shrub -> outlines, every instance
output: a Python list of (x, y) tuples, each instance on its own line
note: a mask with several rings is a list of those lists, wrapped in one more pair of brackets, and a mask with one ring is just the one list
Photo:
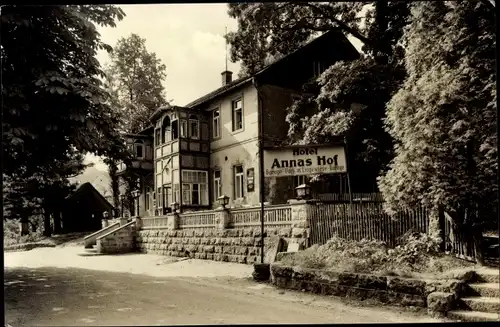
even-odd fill
[(20, 230), (19, 221), (15, 220), (3, 220), (4, 236), (4, 246), (8, 246), (17, 244), (33, 242), (37, 242), (43, 238), (41, 231), (35, 232), (30, 231), (30, 233), (26, 235), (20, 236)]
[(384, 242), (375, 240), (348, 241), (335, 236), (322, 246), (315, 245), (305, 250), (283, 258), (282, 262), (287, 265), (293, 265), (308, 268), (325, 268), (360, 273), (373, 273), (383, 275), (396, 275), (404, 277), (410, 277), (419, 273), (425, 273), (440, 272), (460, 265), (457, 261), (443, 256), (439, 251), (439, 247), (437, 241), (426, 234), (410, 232), (401, 237), (398, 241), (398, 245), (393, 249), (389, 248)]

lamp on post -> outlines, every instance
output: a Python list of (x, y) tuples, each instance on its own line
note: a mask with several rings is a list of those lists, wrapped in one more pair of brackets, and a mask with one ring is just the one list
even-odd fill
[(104, 211), (103, 214), (103, 219), (107, 220), (109, 218), (109, 214), (108, 211)]
[(302, 184), (295, 188), (296, 194), (297, 199), (301, 200), (304, 199), (310, 199), (311, 195), (311, 187), (307, 184)]
[(176, 214), (177, 214), (180, 206), (179, 203), (175, 202), (174, 201), (171, 205), (173, 213)]
[(227, 204), (228, 206), (229, 201), (229, 197), (225, 195), (222, 195), (217, 199), (220, 204), (224, 210), (225, 209), (226, 209)]
[(139, 198), (140, 194), (139, 190), (135, 190), (131, 192), (131, 193), (133, 197), (136, 201), (136, 209), (135, 216), (139, 216)]
[(120, 205), (121, 207), (120, 212), (120, 216), (123, 217), (124, 215), (123, 208), (123, 204), (124, 196), (123, 194), (119, 194)]

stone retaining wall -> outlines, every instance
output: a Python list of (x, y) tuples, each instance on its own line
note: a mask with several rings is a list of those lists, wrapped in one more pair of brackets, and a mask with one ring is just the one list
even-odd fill
[(112, 254), (115, 253), (125, 253), (134, 251), (136, 247), (136, 221), (131, 222), (126, 224), (104, 235), (97, 238), (97, 252), (100, 253)]
[(410, 279), (388, 276), (380, 276), (342, 272), (318, 269), (307, 269), (283, 266), (279, 262), (271, 265), (271, 274), (272, 282), (276, 287), (295, 290), (302, 290), (319, 294), (354, 298), (360, 300), (371, 299), (388, 304), (428, 308), (428, 298), (431, 299), (433, 311), (444, 313), (452, 307), (465, 286), (464, 282), (457, 280), (428, 280)]
[[(152, 253), (171, 256), (186, 257), (219, 261), (244, 263), (251, 264), (256, 262), (260, 262), (261, 240), (261, 231), (259, 226), (258, 228), (226, 229), (219, 229), (215, 228), (207, 229), (196, 229), (174, 230), (161, 229), (155, 230), (139, 230), (136, 240), (139, 252)], [(286, 242), (292, 237), (292, 227), (268, 228), (265, 229), (264, 247), (266, 252), (273, 244), (273, 240), (282, 237)]]

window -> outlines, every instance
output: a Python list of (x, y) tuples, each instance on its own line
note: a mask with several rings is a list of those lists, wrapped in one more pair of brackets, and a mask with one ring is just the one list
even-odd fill
[(313, 76), (316, 77), (322, 74), (325, 70), (325, 65), (322, 63), (324, 62), (314, 61), (313, 64)]
[(155, 145), (158, 146), (160, 145), (161, 137), (161, 128), (160, 130), (159, 128), (155, 130)]
[(215, 109), (214, 111), (213, 109), (213, 124), (212, 129), (213, 131), (212, 136), (214, 139), (220, 137), (220, 111), (219, 109)]
[(308, 176), (304, 175), (297, 175), (299, 176), (294, 176), (294, 188), (298, 187), (300, 185), (308, 183), (309, 179)]
[(150, 208), (150, 188), (148, 187), (146, 188), (145, 199), (145, 209), (147, 212)]
[(214, 197), (214, 201), (216, 201), (222, 194), (221, 175), (221, 171), (219, 170), (215, 170), (213, 174), (214, 174), (214, 187), (213, 191)]
[(189, 120), (190, 137), (194, 139), (199, 139), (199, 123), (197, 118), (195, 117), (197, 116), (191, 116)]
[(179, 134), (178, 131), (179, 127), (178, 120), (174, 120), (176, 121), (172, 121), (171, 126), (172, 124), (172, 140), (174, 140), (178, 139)]
[(186, 120), (181, 120), (180, 123), (180, 134), (182, 138), (187, 138), (188, 132), (188, 125)]
[(208, 183), (207, 172), (203, 171), (187, 170), (182, 170), (182, 203), (185, 205), (208, 205), (208, 190), (207, 185)]
[(171, 127), (170, 118), (167, 116), (166, 115), (162, 122), (162, 135), (161, 133), (162, 140), (162, 144), (167, 142), (171, 140)]
[(244, 194), (243, 175), (243, 166), (239, 165), (240, 166), (234, 166), (234, 197), (235, 199), (242, 198)]
[(162, 208), (162, 190), (161, 192), (162, 188), (161, 187), (157, 187), (157, 191), (156, 193), (158, 194), (157, 199), (157, 206), (158, 208)]
[(137, 158), (143, 158), (144, 156), (143, 145), (143, 141), (139, 140), (137, 141), (136, 141), (134, 145), (135, 147), (135, 153)]
[(243, 115), (242, 100), (240, 99), (232, 102), (232, 131), (237, 131), (243, 129)]

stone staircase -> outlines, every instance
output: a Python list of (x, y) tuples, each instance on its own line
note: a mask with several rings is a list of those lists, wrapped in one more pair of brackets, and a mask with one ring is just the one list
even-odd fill
[(473, 322), (488, 321), (500, 321), (500, 277), (498, 268), (482, 268), (476, 271), (477, 275), (475, 279), (466, 286), (462, 293), (462, 295), (458, 302), (457, 310), (448, 312), (447, 317), (459, 321)]

